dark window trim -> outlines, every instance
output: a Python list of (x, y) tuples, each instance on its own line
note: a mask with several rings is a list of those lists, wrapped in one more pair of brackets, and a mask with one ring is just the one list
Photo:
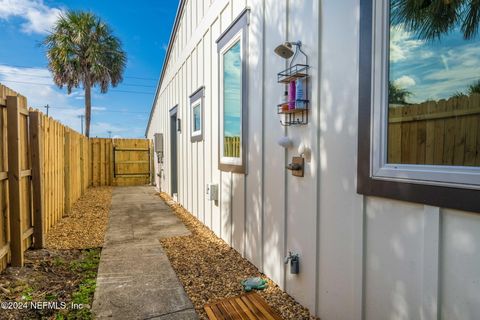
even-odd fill
[(191, 138), (191, 142), (198, 142), (203, 140), (204, 124), (204, 108), (205, 86), (202, 86), (199, 88), (193, 93), (189, 96), (190, 102), (190, 106), (192, 113), (192, 120), (193, 120), (193, 103), (194, 102), (201, 98), (201, 106), (200, 104), (201, 112), (201, 122), (200, 135), (197, 135), (193, 136), (193, 121), (192, 122), (191, 125), (190, 132)]
[(359, 60), (359, 105), (358, 128), (358, 157), (357, 180), (357, 192), (362, 195), (383, 197), (435, 206), (476, 212), (480, 212), (480, 191), (471, 189), (439, 186), (373, 179), (370, 175), (371, 155), (371, 113), (372, 105), (371, 100), (372, 56), (373, 0), (360, 0), (360, 37)]
[(177, 114), (178, 109), (178, 105), (176, 105), (169, 110), (169, 115), (171, 116), (175, 114), (176, 112)]
[[(224, 143), (221, 141), (222, 133), (219, 134), (218, 163), (218, 167), (221, 171), (247, 174), (246, 154), (248, 153), (247, 147), (248, 135), (248, 52), (248, 30), (250, 9), (246, 7), (239, 15), (221, 35), (216, 41), (217, 45), (217, 50), (219, 54), (225, 45), (235, 36), (240, 32), (242, 32), (242, 109), (242, 133), (241, 137), (242, 149), (242, 155), (241, 157), (242, 165), (238, 165), (226, 164), (221, 162), (221, 150), (220, 143)], [(222, 105), (220, 101), (220, 91), (219, 89), (218, 96), (219, 105)], [(220, 68), (219, 69), (218, 79), (221, 81)], [(220, 125), (220, 111), (218, 122)], [(220, 54), (218, 59), (221, 59)]]
[(232, 37), (236, 35), (241, 30), (246, 26), (249, 25), (249, 17), (250, 9), (246, 7), (237, 17), (218, 38), (216, 41), (218, 52), (232, 39)]

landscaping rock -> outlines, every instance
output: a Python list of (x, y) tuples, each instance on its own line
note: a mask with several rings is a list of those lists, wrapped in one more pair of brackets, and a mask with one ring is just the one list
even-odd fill
[(306, 308), (297, 303), (293, 298), (284, 292), (270, 279), (258, 271), (256, 267), (244, 258), (181, 206), (173, 201), (167, 194), (161, 192), (160, 197), (170, 206), (191, 232), (191, 236), (181, 236), (159, 239), (165, 250), (173, 268), (182, 283), (187, 294), (194, 305), (200, 319), (208, 319), (204, 309), (205, 304), (214, 302), (224, 298), (231, 297), (244, 293), (241, 281), (251, 277), (260, 277), (267, 280), (268, 287), (264, 290), (256, 292), (266, 300), (269, 305), (285, 319), (306, 320), (315, 319)]
[(68, 216), (62, 219), (57, 223), (53, 227), (47, 234), (46, 241), (46, 247), (53, 249), (81, 249), (102, 247), (107, 226), (112, 194), (112, 187), (93, 187), (88, 189), (85, 193), (73, 206)]

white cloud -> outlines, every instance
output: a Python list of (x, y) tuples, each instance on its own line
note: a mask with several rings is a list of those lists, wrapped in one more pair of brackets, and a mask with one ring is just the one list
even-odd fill
[(390, 59), (392, 62), (396, 62), (408, 59), (411, 55), (413, 51), (424, 44), (424, 41), (420, 40), (413, 39), (411, 32), (406, 31), (403, 25), (400, 24), (392, 28), (390, 35)]
[(404, 75), (399, 78), (395, 80), (394, 79), (394, 84), (401, 88), (407, 88), (416, 85), (416, 81), (410, 76)]
[(123, 127), (117, 126), (113, 124), (105, 122), (92, 122), (91, 127), (91, 137), (97, 136), (102, 137), (108, 137), (109, 131), (117, 137), (121, 137), (121, 133), (125, 133), (130, 129)]
[(44, 68), (22, 68), (12, 67), (4, 65), (0, 65), (0, 82), (10, 88), (27, 97), (28, 105), (30, 107), (38, 109), (45, 113), (46, 112), (45, 105), (52, 106), (49, 110), (50, 115), (64, 124), (76, 130), (80, 130), (80, 121), (77, 117), (83, 113), (83, 108), (74, 106), (71, 103), (73, 97), (56, 90), (49, 71)]
[(7, 20), (13, 17), (19, 17), (25, 20), (21, 25), (21, 30), (26, 33), (34, 33), (45, 34), (49, 32), (63, 10), (59, 8), (53, 8), (48, 6), (41, 0), (0, 0), (0, 19)]
[(456, 46), (455, 50), (446, 50), (445, 52), (439, 53), (437, 67), (428, 70), (427, 74), (422, 75), (422, 83), (415, 87), (414, 94), (415, 98), (411, 102), (420, 102), (430, 99), (437, 100), (448, 97), (457, 92), (464, 92), (469, 85), (480, 78), (480, 47), (473, 45)]
[[(57, 89), (56, 85), (53, 83), (50, 72), (45, 68), (19, 68), (0, 64), (0, 83), (27, 97), (28, 106), (39, 110), (46, 113), (44, 106), (48, 104), (51, 108), (49, 110), (49, 115), (63, 124), (79, 132), (81, 131), (81, 120), (79, 116), (84, 114), (84, 109), (83, 102), (78, 102), (78, 98), (83, 99), (83, 90), (80, 88), (74, 91), (69, 95)], [(108, 123), (109, 119), (97, 122), (96, 115), (100, 115), (109, 112), (109, 108), (99, 105), (95, 105), (91, 107), (93, 112), (91, 127), (91, 136), (96, 136), (107, 137), (109, 131), (118, 136), (143, 136), (144, 128), (140, 123), (144, 122), (145, 115), (139, 115), (125, 114), (124, 119), (117, 119), (121, 124), (116, 124)], [(119, 108), (118, 111), (122, 111), (129, 112), (129, 108)], [(128, 125), (133, 120), (134, 126)], [(125, 120), (125, 124), (121, 123)]]

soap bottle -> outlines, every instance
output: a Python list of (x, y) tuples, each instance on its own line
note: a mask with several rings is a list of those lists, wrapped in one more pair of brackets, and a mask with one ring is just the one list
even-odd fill
[(289, 106), (288, 103), (288, 92), (289, 91), (285, 90), (281, 100), (281, 111), (288, 111)]
[(289, 90), (288, 95), (289, 93), (288, 100), (289, 110), (291, 110), (295, 109), (296, 93), (296, 82), (292, 80), (289, 84)]
[(297, 79), (296, 82), (296, 92), (295, 97), (296, 95), (295, 108), (298, 109), (303, 109), (305, 108), (304, 97), (303, 83), (301, 79)]

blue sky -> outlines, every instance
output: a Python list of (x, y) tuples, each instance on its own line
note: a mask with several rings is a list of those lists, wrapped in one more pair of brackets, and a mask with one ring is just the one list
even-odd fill
[(224, 101), (225, 105), (224, 112), (224, 119), (225, 123), (224, 126), (225, 136), (240, 136), (241, 132), (241, 75), (240, 42), (238, 42), (224, 54)]
[(70, 95), (53, 85), (48, 71), (44, 48), (39, 45), (54, 22), (59, 12), (67, 10), (79, 10), (90, 11), (96, 14), (109, 24), (116, 36), (121, 40), (128, 57), (123, 83), (106, 94), (101, 94), (96, 89), (92, 99), (93, 112), (92, 119), (91, 136), (108, 136), (110, 130), (112, 136), (123, 137), (143, 137), (150, 110), (154, 97), (156, 86), (161, 70), (177, 8), (179, 1), (143, 1), (127, 2), (88, 0), (77, 1), (73, 0), (58, 1), (40, 0), (0, 0), (0, 82), (26, 96), (31, 107), (50, 105), (50, 115), (80, 132), (80, 116), (84, 111), (83, 89), (79, 88)]
[(478, 36), (470, 40), (464, 40), (463, 36), (458, 27), (450, 33), (442, 35), (440, 39), (432, 41), (419, 40), (413, 33), (407, 31), (400, 24), (392, 27), (390, 36), (391, 40), (390, 47), (390, 80), (400, 87), (406, 89), (413, 94), (406, 100), (411, 103), (418, 103), (428, 100), (434, 100), (447, 99), (457, 92), (465, 92), (469, 85), (480, 79), (480, 42)]

